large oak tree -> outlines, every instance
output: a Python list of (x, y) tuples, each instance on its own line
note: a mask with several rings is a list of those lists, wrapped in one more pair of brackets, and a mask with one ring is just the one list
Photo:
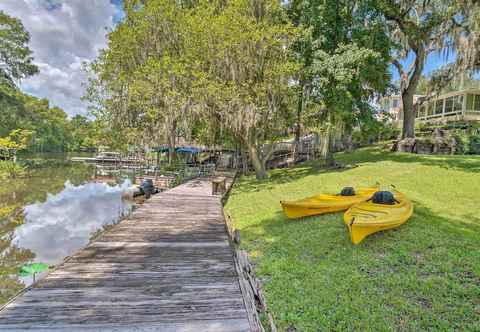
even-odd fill
[(207, 123), (214, 132), (218, 130), (213, 126), (221, 126), (247, 153), (254, 167), (258, 178), (266, 177), (266, 163), (273, 150), (273, 145), (285, 123), (290, 86), (289, 82), (296, 69), (289, 52), (289, 43), (295, 30), (287, 22), (280, 0), (242, 0), (199, 2), (181, 2), (170, 0), (154, 0), (146, 2), (130, 0), (125, 2), (126, 18), (109, 36), (109, 45), (92, 66), (96, 79), (92, 80), (90, 99), (97, 101), (97, 114), (112, 125), (145, 137), (152, 142), (158, 141), (158, 133), (162, 132), (172, 152), (179, 125), (183, 125), (182, 132), (186, 135), (194, 124)]
[(296, 123), (296, 141), (299, 141), (301, 124), (308, 124), (311, 129), (321, 130), (323, 134), (321, 153), (328, 163), (333, 163), (332, 152), (333, 137), (341, 127), (349, 131), (365, 116), (372, 115), (370, 104), (375, 94), (384, 92), (389, 82), (388, 66), (391, 43), (385, 32), (381, 12), (369, 1), (303, 0), (290, 1), (288, 13), (292, 21), (300, 30), (299, 36), (292, 46), (301, 67), (297, 75), (298, 79)]
[(383, 12), (390, 37), (396, 44), (392, 51), (392, 63), (397, 70), (400, 78), (400, 92), (403, 110), (403, 117), (402, 138), (415, 138), (415, 118), (416, 106), (413, 100), (428, 56), (435, 52), (440, 52), (446, 49), (449, 41), (449, 36), (455, 28), (455, 18), (461, 14), (461, 7), (453, 0), (378, 0), (377, 4), (379, 9)]

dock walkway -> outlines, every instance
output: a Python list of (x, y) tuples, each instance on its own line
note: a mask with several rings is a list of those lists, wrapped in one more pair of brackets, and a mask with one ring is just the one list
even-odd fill
[(87, 331), (180, 331), (185, 332), (230, 331), (234, 332), (251, 331), (226, 231), (220, 197), (212, 196), (210, 181), (205, 179), (191, 181), (153, 197), (133, 213), (131, 217), (119, 223), (82, 250), (68, 259), (54, 271), (7, 305), (0, 313), (0, 331)]

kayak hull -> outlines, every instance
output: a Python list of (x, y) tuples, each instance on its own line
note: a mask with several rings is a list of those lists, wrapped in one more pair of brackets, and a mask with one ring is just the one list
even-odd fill
[(343, 207), (344, 206), (326, 207), (328, 206), (322, 207), (316, 207), (300, 206), (293, 204), (289, 202), (283, 202), (282, 200), (281, 204), (284, 212), (286, 216), (290, 219), (295, 219), (305, 217), (330, 213), (338, 212), (346, 210), (349, 206)]
[(354, 196), (346, 196), (322, 194), (295, 201), (281, 201), (282, 208), (286, 216), (291, 219), (294, 219), (311, 216), (344, 211), (354, 205), (362, 202), (370, 198), (373, 193), (379, 189), (375, 188), (367, 188), (365, 189), (360, 189)]
[(351, 240), (353, 244), (358, 244), (368, 236), (378, 232), (399, 227), (406, 222), (411, 216), (413, 212), (413, 205), (411, 201), (406, 198), (403, 194), (399, 193), (393, 194), (399, 203), (391, 205), (376, 204), (370, 201), (366, 201), (353, 206), (344, 213), (344, 221), (349, 231)]

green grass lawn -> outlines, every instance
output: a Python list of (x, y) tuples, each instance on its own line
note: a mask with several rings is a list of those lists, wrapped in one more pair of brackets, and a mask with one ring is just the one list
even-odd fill
[[(383, 152), (376, 148), (367, 148), (348, 154), (337, 154), (337, 161), (353, 167), (336, 171), (323, 171), (307, 165), (291, 169), (271, 171), (269, 180), (257, 181), (252, 176), (240, 178), (232, 191), (226, 208), (241, 233), (243, 248), (247, 249), (256, 265), (256, 273), (262, 280), (268, 304), (280, 331), (480, 331), (480, 158), (464, 156), (423, 156)], [(393, 184), (414, 202), (414, 216), (400, 228), (371, 235), (357, 246), (351, 244), (341, 213), (288, 221), (283, 215), (279, 200), (296, 199), (322, 192), (337, 192), (344, 186), (362, 187), (374, 184), (378, 181), (383, 185)]]

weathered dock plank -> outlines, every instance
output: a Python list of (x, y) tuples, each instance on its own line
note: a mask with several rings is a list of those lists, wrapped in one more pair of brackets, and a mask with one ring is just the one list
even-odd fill
[(98, 238), (88, 246), (68, 259), (54, 271), (11, 302), (0, 311), (0, 330), (5, 331), (173, 331), (230, 331), (234, 332), (251, 331), (233, 260), (233, 255), (225, 228), (220, 197), (212, 196), (210, 182), (204, 179), (192, 181), (171, 190), (155, 196), (134, 212), (129, 219), (123, 221)]

